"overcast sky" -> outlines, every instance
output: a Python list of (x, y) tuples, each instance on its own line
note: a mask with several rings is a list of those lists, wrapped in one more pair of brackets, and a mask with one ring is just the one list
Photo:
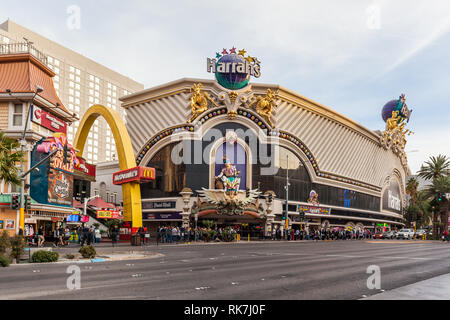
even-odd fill
[[(206, 72), (206, 58), (215, 56), (216, 52), (232, 47), (243, 48), (262, 62), (262, 76), (256, 82), (279, 84), (329, 107), (373, 130), (384, 130), (385, 125), (381, 117), (381, 110), (385, 103), (405, 92), (408, 106), (414, 110), (409, 126), (416, 134), (409, 137), (406, 148), (411, 169), (414, 173), (429, 156), (441, 154), (450, 156), (450, 18), (450, 1), (357, 0), (337, 1), (250, 1), (167, 1), (136, 0), (120, 1), (49, 1), (1, 0), (0, 22), (8, 18), (22, 25), (150, 87), (184, 77), (213, 79), (212, 75)], [(76, 5), (81, 11), (79, 29), (73, 11), (67, 9)]]

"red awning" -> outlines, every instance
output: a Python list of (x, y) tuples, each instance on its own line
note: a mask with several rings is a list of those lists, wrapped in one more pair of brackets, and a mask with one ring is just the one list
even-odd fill
[(96, 198), (87, 203), (89, 204), (87, 205), (94, 207), (98, 209), (116, 209), (116, 208), (113, 204), (107, 203), (100, 198)]

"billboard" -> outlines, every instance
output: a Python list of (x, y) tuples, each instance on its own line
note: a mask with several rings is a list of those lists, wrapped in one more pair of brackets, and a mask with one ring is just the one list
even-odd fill
[(40, 125), (45, 128), (54, 132), (67, 134), (67, 124), (63, 121), (38, 107), (34, 106), (33, 105), (32, 117), (32, 121)]
[(100, 211), (97, 211), (97, 218), (102, 219), (120, 219), (120, 213), (119, 211), (115, 211), (104, 210)]
[(73, 202), (73, 175), (59, 170), (54, 170), (53, 174), (49, 175), (48, 193), (48, 203), (53, 204), (69, 206), (72, 206)]
[(390, 184), (385, 190), (383, 194), (382, 208), (385, 210), (401, 214), (403, 209), (402, 204), (400, 193), (400, 189), (399, 185), (395, 179), (390, 180)]

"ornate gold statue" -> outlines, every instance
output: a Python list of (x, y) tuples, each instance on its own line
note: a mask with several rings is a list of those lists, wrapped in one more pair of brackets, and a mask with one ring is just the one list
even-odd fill
[(210, 101), (214, 106), (218, 107), (217, 103), (213, 100), (211, 99), (207, 93), (201, 91), (202, 83), (197, 83), (199, 84), (194, 84), (190, 91), (192, 93), (191, 100), (192, 117), (188, 120), (188, 123), (190, 123), (196, 119), (197, 117), (203, 113), (208, 110), (208, 101)]
[(259, 96), (255, 101), (250, 104), (249, 104), (248, 108), (252, 108), (256, 103), (256, 105), (255, 109), (258, 114), (264, 118), (271, 127), (274, 127), (271, 118), (273, 112), (276, 107), (275, 102), (274, 104), (275, 96), (275, 95), (271, 89), (268, 89), (267, 92), (266, 96), (264, 98)]

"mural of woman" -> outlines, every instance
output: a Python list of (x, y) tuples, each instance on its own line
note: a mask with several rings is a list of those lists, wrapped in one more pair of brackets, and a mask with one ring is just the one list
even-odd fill
[(224, 157), (224, 162), (225, 166), (222, 170), (220, 174), (216, 177), (215, 178), (221, 182), (222, 182), (222, 189), (226, 190), (228, 192), (232, 192), (236, 195), (239, 189), (240, 185), (240, 176), (239, 178), (240, 173), (236, 168), (236, 167), (232, 165), (231, 161)]

